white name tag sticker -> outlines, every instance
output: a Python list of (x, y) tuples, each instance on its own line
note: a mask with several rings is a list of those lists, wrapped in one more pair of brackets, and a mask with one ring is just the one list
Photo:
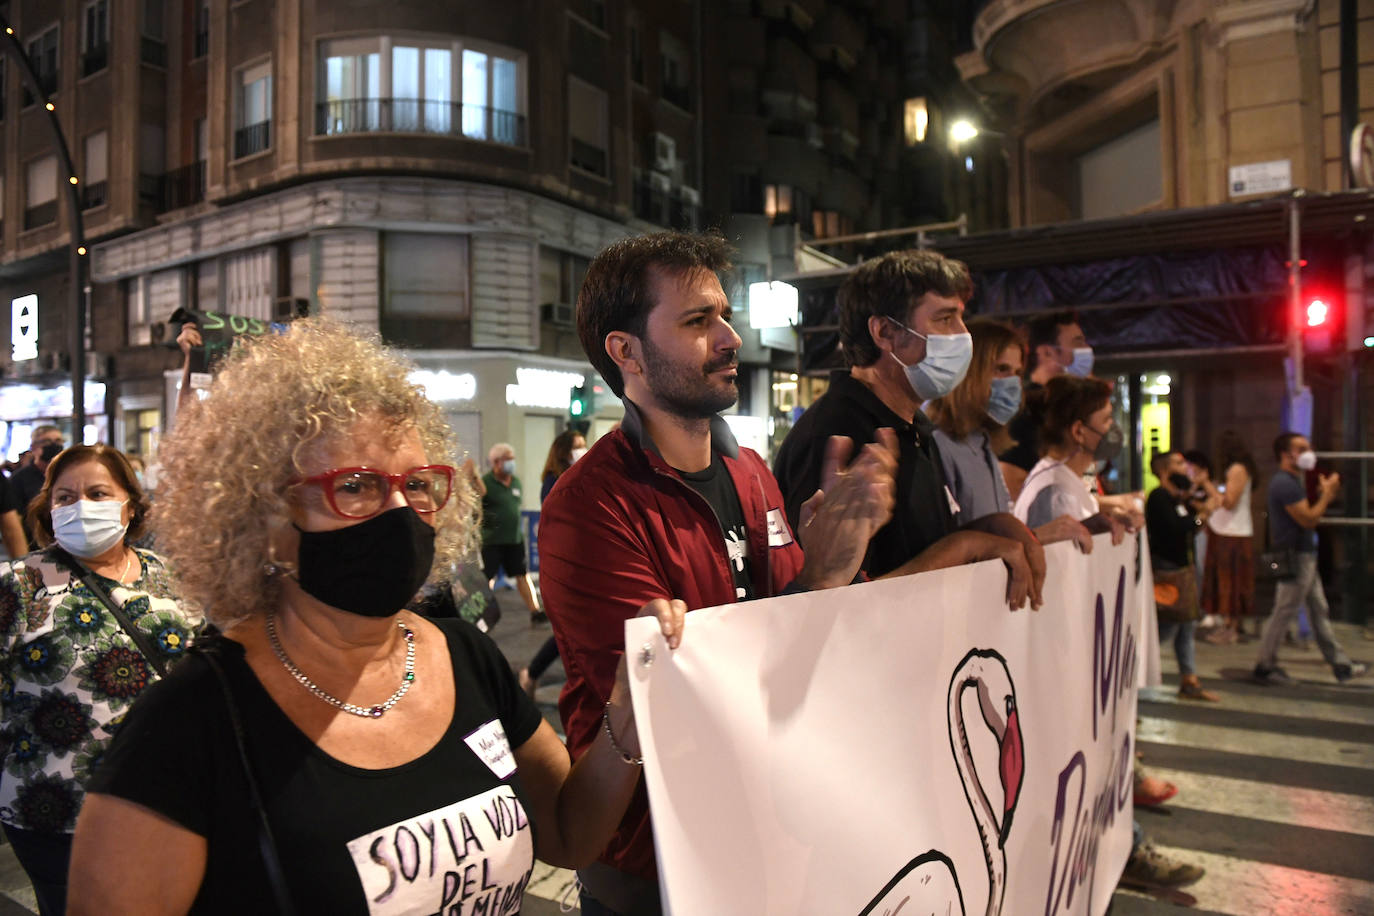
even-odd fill
[(491, 720), (467, 736), (463, 739), (473, 751), (489, 768), (497, 778), (504, 779), (513, 773), (517, 767), (502, 725), (499, 720)]
[(1188, 514), (1187, 509), (1183, 505), (1179, 504), (1180, 505), (1176, 505), (1176, 510), (1177, 514), (1181, 517), (1186, 517)]
[(793, 543), (793, 537), (788, 527), (784, 513), (781, 509), (770, 509), (767, 514), (768, 542), (769, 547), (781, 547)]

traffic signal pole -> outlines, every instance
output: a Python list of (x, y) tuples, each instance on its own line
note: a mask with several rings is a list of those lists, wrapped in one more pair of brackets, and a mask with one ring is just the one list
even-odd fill
[(1292, 394), (1296, 394), (1303, 389), (1303, 345), (1302, 330), (1304, 323), (1304, 312), (1301, 299), (1301, 226), (1300, 203), (1297, 191), (1288, 199), (1289, 231), (1289, 301), (1290, 323), (1288, 338), (1288, 349), (1293, 369)]

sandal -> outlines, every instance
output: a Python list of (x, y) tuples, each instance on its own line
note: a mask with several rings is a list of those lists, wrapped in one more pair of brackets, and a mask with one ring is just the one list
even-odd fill
[(1220, 702), (1220, 696), (1203, 688), (1197, 675), (1188, 675), (1181, 678), (1178, 694), (1180, 699), (1214, 702)]

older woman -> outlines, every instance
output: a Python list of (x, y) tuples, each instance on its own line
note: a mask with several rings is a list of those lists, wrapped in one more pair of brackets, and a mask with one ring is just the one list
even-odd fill
[[(164, 443), (159, 530), (186, 594), (222, 632), (133, 710), (104, 762), (77, 827), (70, 913), (301, 912), (386, 914), (517, 910), (536, 855), (556, 865), (590, 862), (610, 837), (638, 782), (637, 740), (624, 676), (607, 700), (603, 734), (574, 767), (563, 744), (523, 693), (494, 643), (460, 620), (428, 620), (402, 609), (437, 564), (442, 569), (470, 536), (469, 487), (448, 463), (455, 450), (438, 408), (407, 380), (407, 367), (372, 342), (328, 322), (305, 319), (281, 336), (256, 340), (230, 359), (203, 400)], [(683, 611), (682, 602), (650, 604), (674, 643)]]
[[(1005, 425), (1020, 412), (1022, 404), (1021, 376), (1026, 356), (1026, 344), (1012, 327), (996, 321), (983, 319), (967, 322), (974, 343), (969, 369), (960, 384), (947, 395), (929, 402), (924, 408), (936, 426), (934, 434), (946, 481), (958, 506), (957, 518), (960, 525), (994, 513), (1011, 512), (1011, 502), (998, 456), (1014, 445)], [(1092, 552), (1091, 534), (1079, 521), (1068, 515), (1062, 515), (1035, 528), (1035, 533), (1042, 543), (1073, 539), (1083, 552)]]
[(110, 447), (79, 445), (61, 452), (48, 466), (44, 484), (29, 513), (29, 523), (43, 549), (5, 566), (0, 573), (0, 672), (3, 681), (4, 776), (0, 781), (0, 822), (35, 889), (41, 914), (62, 914), (73, 831), (88, 781), (128, 708), (171, 661), (183, 655), (198, 620), (180, 610), (160, 558), (130, 545), (142, 535), (148, 502), (125, 455)]

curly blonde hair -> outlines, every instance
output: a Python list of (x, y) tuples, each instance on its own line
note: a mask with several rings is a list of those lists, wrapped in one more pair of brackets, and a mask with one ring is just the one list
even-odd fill
[[(438, 407), (407, 379), (411, 367), (384, 348), (379, 339), (325, 319), (296, 320), (285, 334), (250, 339), (236, 347), (217, 374), (206, 400), (188, 405), (159, 449), (162, 471), (151, 522), (161, 554), (167, 559), (183, 600), (198, 608), (221, 629), (274, 608), (279, 600), (279, 579), (269, 574), (273, 522), (289, 519), (288, 492), (292, 479), (304, 473), (303, 460), (312, 448), (346, 434), (359, 420), (380, 418), (391, 430), (417, 429), (429, 462), (455, 464), (456, 442)], [(436, 557), (432, 577), (440, 576), (471, 547), (475, 500), (465, 474), (455, 474), (451, 499), (436, 515)]]

